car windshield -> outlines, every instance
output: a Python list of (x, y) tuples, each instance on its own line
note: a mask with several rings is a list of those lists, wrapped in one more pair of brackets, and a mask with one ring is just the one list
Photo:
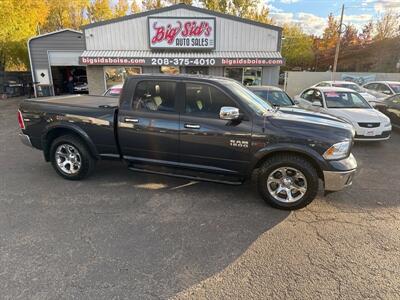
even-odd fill
[(327, 107), (330, 108), (371, 108), (371, 107), (368, 103), (362, 96), (357, 93), (351, 92), (340, 92), (332, 91), (330, 92), (324, 92)]
[(397, 84), (392, 83), (394, 84), (389, 84), (389, 85), (393, 90), (396, 94), (400, 93), (400, 83), (395, 83)]
[(357, 85), (358, 84), (350, 83), (334, 83), (333, 85), (334, 87), (338, 87), (347, 88), (353, 90), (357, 92), (363, 92), (362, 88)]
[(290, 98), (286, 93), (282, 91), (260, 90), (252, 90), (256, 95), (267, 101), (274, 106), (293, 106), (294, 104)]
[(242, 85), (238, 83), (231, 81), (224, 81), (224, 85), (228, 86), (232, 92), (249, 106), (255, 113), (259, 115), (263, 115), (266, 111), (272, 111), (272, 107), (265, 101), (248, 89)]

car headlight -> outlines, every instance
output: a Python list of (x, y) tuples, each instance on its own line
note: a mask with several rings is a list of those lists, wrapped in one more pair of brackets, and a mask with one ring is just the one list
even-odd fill
[(323, 155), (324, 159), (329, 160), (334, 160), (344, 158), (348, 155), (351, 143), (350, 141), (343, 141), (345, 142), (340, 142), (333, 145), (329, 148), (327, 149)]
[(391, 120), (387, 121), (387, 123), (385, 123), (384, 127), (391, 127), (391, 121), (389, 121)]

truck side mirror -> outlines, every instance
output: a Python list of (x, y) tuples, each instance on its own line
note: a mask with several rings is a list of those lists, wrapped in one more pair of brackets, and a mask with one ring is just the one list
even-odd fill
[(220, 117), (220, 119), (227, 120), (235, 120), (239, 119), (240, 116), (239, 109), (234, 107), (224, 106), (225, 107), (221, 107), (219, 115)]

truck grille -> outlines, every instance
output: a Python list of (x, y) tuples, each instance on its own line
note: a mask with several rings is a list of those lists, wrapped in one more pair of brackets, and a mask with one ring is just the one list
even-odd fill
[(365, 128), (375, 128), (380, 126), (380, 123), (378, 122), (373, 123), (369, 122), (362, 122), (358, 123), (359, 126)]

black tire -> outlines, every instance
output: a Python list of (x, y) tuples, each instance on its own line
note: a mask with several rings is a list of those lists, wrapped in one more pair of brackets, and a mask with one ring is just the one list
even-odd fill
[[(78, 137), (74, 135), (64, 135), (55, 139), (52, 143), (50, 149), (50, 159), (53, 167), (59, 175), (65, 179), (72, 180), (80, 180), (88, 176), (93, 170), (95, 166), (96, 160), (92, 156), (87, 147), (82, 140)], [(59, 166), (57, 162), (56, 155), (56, 149), (61, 145), (70, 145), (77, 149), (78, 153), (80, 157), (80, 169), (73, 174), (69, 174), (63, 171)]]
[[(291, 154), (278, 154), (267, 159), (262, 165), (258, 174), (258, 190), (263, 199), (270, 205), (273, 207), (286, 210), (294, 210), (302, 208), (306, 206), (314, 200), (318, 192), (318, 188), (319, 184), (317, 171), (309, 161), (299, 156)], [(305, 176), (307, 188), (303, 196), (294, 202), (285, 202), (275, 199), (268, 189), (267, 181), (270, 175), (274, 174), (277, 169), (285, 167), (293, 168), (301, 172)], [(283, 193), (284, 196), (287, 193)]]

